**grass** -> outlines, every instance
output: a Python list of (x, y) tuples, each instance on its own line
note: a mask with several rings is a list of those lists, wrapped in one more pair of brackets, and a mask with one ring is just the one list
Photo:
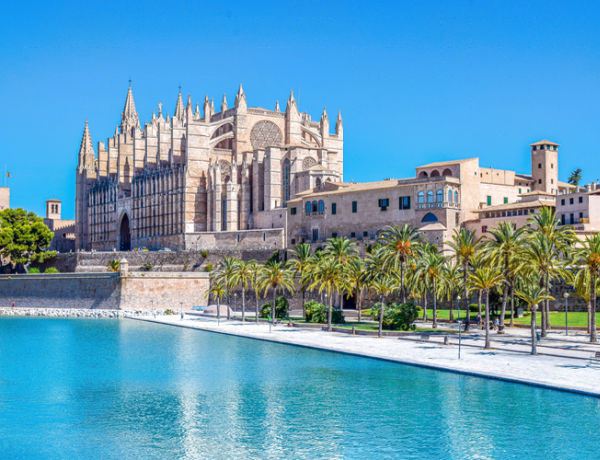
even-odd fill
[[(331, 326), (338, 328), (352, 329), (353, 326), (357, 330), (374, 331), (378, 331), (378, 323), (374, 322), (346, 322), (339, 324), (334, 324)], [(440, 328), (435, 329), (430, 327), (417, 327), (414, 332), (428, 332), (451, 333), (456, 333), (456, 331)], [(317, 323), (308, 323), (304, 320), (294, 320), (295, 323), (304, 324), (319, 324)], [(390, 330), (384, 328), (384, 331), (390, 331)], [(410, 331), (404, 331), (407, 332), (412, 332)]]

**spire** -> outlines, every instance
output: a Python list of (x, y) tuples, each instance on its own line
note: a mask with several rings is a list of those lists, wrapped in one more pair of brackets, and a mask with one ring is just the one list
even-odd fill
[(226, 96), (226, 94), (223, 94), (223, 96), (221, 106), (221, 112), (225, 112), (228, 108)]
[(341, 111), (338, 111), (338, 117), (337, 115), (336, 125), (335, 129), (336, 135), (340, 136), (343, 135), (343, 124), (342, 120)]
[(280, 112), (280, 105), (278, 99), (276, 102), (275, 110), (276, 112)]
[(162, 103), (158, 103), (158, 118), (161, 118), (162, 120), (162, 105), (163, 105)]
[(95, 156), (94, 152), (91, 138), (89, 130), (88, 121), (86, 120), (79, 151), (79, 163), (78, 168), (80, 172), (81, 172), (91, 166), (93, 167), (94, 158)]
[(184, 112), (182, 99), (181, 92), (181, 86), (179, 89), (178, 97), (174, 114), (174, 118), (178, 118), (182, 119), (183, 117)]
[(204, 111), (204, 121), (206, 122), (210, 122), (211, 116), (210, 104), (208, 96), (206, 94), (204, 101), (203, 107)]
[(292, 91), (291, 89), (289, 98), (287, 102), (286, 110), (286, 114), (287, 114), (291, 115), (293, 111), (295, 115), (298, 115), (298, 109), (297, 111), (296, 101), (294, 97), (293, 90)]
[(322, 139), (328, 136), (329, 134), (329, 123), (328, 116), (326, 110), (324, 106), (320, 122), (320, 127)]
[(198, 120), (200, 119), (199, 104), (197, 103), (195, 108), (194, 119), (194, 120)]
[(191, 95), (188, 95), (187, 103), (186, 108), (186, 115), (188, 118), (192, 118), (193, 114), (193, 108), (192, 104)]
[(235, 103), (235, 107), (239, 109), (244, 110), (247, 108), (246, 97), (243, 89), (242, 84), (240, 84), (238, 92), (236, 96)]
[(131, 81), (130, 80), (125, 103), (121, 119), (121, 132), (129, 132), (130, 128), (139, 127), (139, 118), (136, 110), (132, 92)]
[(214, 99), (211, 98), (210, 102), (211, 116), (215, 114), (216, 112), (215, 113)]
[(322, 115), (321, 117), (321, 121), (328, 120), (328, 116), (326, 111), (326, 107), (324, 105)]

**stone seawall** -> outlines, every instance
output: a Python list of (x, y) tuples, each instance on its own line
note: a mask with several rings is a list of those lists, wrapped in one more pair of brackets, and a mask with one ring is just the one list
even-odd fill
[(18, 308), (39, 308), (89, 310), (122, 310), (131, 311), (159, 309), (189, 309), (195, 306), (206, 305), (209, 286), (209, 273), (134, 273), (72, 273), (48, 274), (0, 275), (0, 308), (12, 308), (13, 303)]

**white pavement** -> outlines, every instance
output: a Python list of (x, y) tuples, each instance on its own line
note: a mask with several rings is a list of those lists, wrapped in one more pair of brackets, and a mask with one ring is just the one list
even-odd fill
[(214, 318), (187, 317), (183, 321), (177, 316), (157, 316), (156, 318), (136, 317), (131, 318), (163, 324), (197, 329), (238, 336), (309, 347), (388, 360), (403, 363), (440, 369), (570, 391), (585, 393), (600, 397), (600, 362), (593, 363), (588, 360), (554, 356), (532, 355), (500, 349), (486, 350), (474, 347), (462, 347), (460, 361), (458, 357), (458, 348), (455, 344), (447, 346), (437, 342), (421, 342), (409, 340), (400, 340), (396, 337), (379, 338), (338, 333), (330, 333), (315, 329), (288, 327), (284, 325), (275, 325), (270, 333), (268, 324), (221, 320), (220, 326)]

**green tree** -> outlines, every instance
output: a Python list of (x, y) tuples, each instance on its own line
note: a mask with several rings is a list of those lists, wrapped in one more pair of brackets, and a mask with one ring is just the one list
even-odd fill
[(217, 320), (220, 321), (220, 307), (221, 301), (224, 296), (226, 292), (224, 285), (220, 282), (216, 281), (210, 290), (210, 292), (216, 300), (217, 304)]
[(259, 276), (263, 268), (264, 267), (255, 260), (250, 260), (247, 265), (251, 273), (251, 287), (254, 292), (255, 296), (255, 322), (258, 323), (259, 321), (259, 299), (260, 293)]
[(446, 261), (442, 268), (439, 286), (440, 297), (445, 297), (449, 304), (449, 317), (454, 319), (454, 303), (455, 295), (460, 289), (462, 281), (462, 275), (460, 267), (457, 264), (450, 261)]
[(418, 253), (419, 255), (415, 271), (416, 278), (424, 277), (433, 297), (433, 318), (432, 327), (437, 329), (437, 301), (439, 297), (439, 283), (445, 262), (445, 258), (439, 251), (437, 247), (428, 243), (420, 246)]
[(235, 266), (232, 275), (232, 282), (234, 286), (238, 286), (241, 288), (242, 308), (242, 322), (245, 322), (245, 295), (247, 290), (249, 286), (252, 282), (253, 274), (253, 268), (251, 264), (243, 261), (239, 261)]
[(513, 274), (512, 269), (523, 250), (525, 239), (525, 227), (516, 229), (512, 222), (505, 221), (498, 224), (498, 226), (490, 231), (490, 235), (484, 243), (484, 249), (489, 259), (489, 263), (493, 266), (501, 267), (504, 278), (502, 289), (502, 301), (498, 333), (504, 333), (504, 328), (505, 314), (509, 292), (513, 292), (514, 288), (513, 283)]
[(290, 293), (294, 293), (294, 276), (293, 271), (280, 262), (273, 259), (271, 259), (263, 266), (258, 278), (258, 284), (264, 292), (265, 298), (270, 290), (273, 296), (271, 321), (274, 325), (276, 317), (275, 313), (277, 295), (278, 291), (287, 291)]
[(403, 303), (406, 303), (405, 272), (407, 261), (414, 255), (415, 245), (420, 239), (420, 234), (418, 230), (407, 224), (405, 224), (400, 227), (396, 225), (386, 227), (380, 236), (379, 241), (385, 249), (384, 258), (384, 262), (388, 268), (400, 270), (400, 295)]
[(318, 264), (315, 265), (313, 276), (313, 282), (310, 289), (317, 289), (320, 294), (324, 292), (327, 294), (329, 303), (327, 326), (327, 330), (331, 332), (332, 326), (333, 296), (335, 292), (339, 292), (343, 284), (343, 267), (337, 258), (326, 255), (319, 260)]
[[(465, 310), (468, 310), (469, 302), (467, 281), (472, 261), (476, 255), (480, 246), (481, 238), (476, 238), (475, 231), (463, 227), (454, 231), (452, 239), (449, 243), (457, 262), (462, 267), (463, 283), (462, 281), (463, 295), (463, 299), (465, 306)], [(469, 330), (470, 320), (470, 315), (466, 315), (465, 330)]]
[[(352, 259), (354, 257), (359, 253), (355, 242), (345, 237), (341, 238), (331, 238), (327, 240), (324, 250), (325, 256), (334, 258), (340, 263), (343, 271), (346, 272), (348, 265)], [(341, 310), (343, 307), (343, 299), (344, 291), (350, 288), (349, 283), (340, 282), (336, 289), (337, 296), (340, 308)]]
[(227, 256), (222, 261), (217, 269), (214, 273), (215, 279), (221, 283), (226, 290), (228, 304), (227, 315), (227, 319), (230, 320), (231, 304), (231, 290), (236, 286), (235, 273), (238, 265), (240, 261), (236, 258)]
[(531, 321), (530, 325), (531, 329), (531, 342), (532, 346), (531, 353), (533, 355), (537, 354), (537, 333), (536, 319), (538, 307), (539, 304), (544, 301), (553, 299), (542, 286), (535, 282), (524, 283), (524, 285), (520, 290), (516, 291), (516, 295), (527, 304), (531, 312)]
[(496, 270), (491, 267), (482, 267), (484, 268), (479, 268), (469, 275), (469, 279), (473, 287), (484, 292), (485, 296), (485, 348), (490, 349), (489, 326), (490, 317), (489, 302), (489, 290), (502, 282), (503, 278), (501, 272)]
[(305, 303), (305, 293), (310, 281), (309, 277), (307, 276), (312, 266), (311, 247), (309, 243), (299, 243), (292, 251), (290, 261), (289, 260), (290, 265), (299, 277), (301, 297), (301, 301), (303, 313), (303, 318), (306, 314)]
[(583, 272), (588, 275), (589, 279), (588, 286), (591, 303), (590, 328), (590, 342), (597, 342), (596, 312), (597, 296), (596, 288), (600, 272), (600, 234), (597, 233), (592, 236), (588, 236), (583, 242), (582, 247), (575, 252), (578, 264), (580, 266), (579, 273)]
[(32, 212), (27, 212), (20, 208), (15, 209), (6, 209), (0, 212), (0, 254), (11, 262), (11, 269), (15, 270), (17, 265), (21, 265), (27, 270), (31, 262), (41, 263), (55, 256), (56, 251), (47, 251), (53, 237), (53, 234), (44, 223), (42, 218), (37, 216)]
[(571, 172), (568, 179), (568, 183), (577, 187), (578, 187), (580, 182), (582, 178), (582, 170), (581, 168), (577, 168)]

